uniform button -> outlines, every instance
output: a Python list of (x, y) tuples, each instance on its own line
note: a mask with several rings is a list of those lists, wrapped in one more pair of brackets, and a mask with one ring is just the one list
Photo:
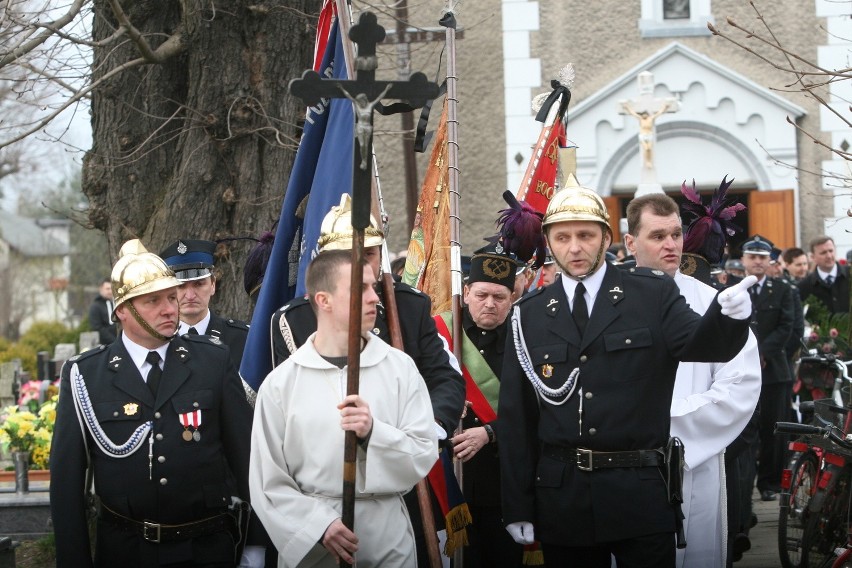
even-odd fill
[(484, 335), (482, 336), (486, 335), (486, 331), (481, 331), (481, 335)]
[(197, 402), (193, 402), (193, 406), (194, 408), (198, 408), (199, 407), (199, 403)]
[(474, 418), (474, 422), (479, 422), (479, 419), (475, 417)]
[(549, 354), (545, 354), (544, 357), (545, 360), (548, 360), (549, 358)]
[(161, 478), (159, 481), (161, 485), (167, 485), (168, 481), (167, 482), (167, 478)]
[(165, 456), (159, 456), (158, 458), (158, 462), (160, 463), (164, 463), (166, 460)]
[(113, 414), (114, 417), (117, 417), (119, 415), (118, 411), (114, 411)]
[(596, 429), (594, 428), (590, 428), (589, 431), (589, 435), (592, 436), (596, 435)]
[(479, 350), (480, 354), (484, 354), (485, 350), (484, 352), (484, 349), (480, 349), (482, 350)]
[(632, 342), (632, 340), (628, 338), (626, 339), (625, 340), (625, 344), (630, 345)]
[(155, 412), (154, 417), (156, 419), (162, 418), (161, 417), (161, 413), (159, 412)]
[(590, 399), (594, 396), (592, 392), (586, 392), (584, 395), (586, 399)]
[(589, 358), (585, 355), (582, 355), (579, 359), (580, 362), (583, 363), (587, 361), (588, 359)]
[(373, 329), (373, 333), (378, 336), (379, 334), (380, 336), (380, 329), (376, 327), (376, 328)]
[(157, 433), (155, 437), (156, 440), (159, 441), (163, 440), (163, 435), (161, 433)]

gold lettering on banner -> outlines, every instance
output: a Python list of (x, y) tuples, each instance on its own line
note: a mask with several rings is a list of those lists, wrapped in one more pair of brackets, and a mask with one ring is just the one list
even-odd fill
[(543, 195), (548, 200), (552, 199), (554, 192), (554, 186), (550, 185), (545, 181), (541, 180), (537, 180), (536, 185), (535, 192)]
[(545, 156), (550, 160), (551, 164), (554, 164), (558, 158), (558, 150), (557, 137), (552, 142), (547, 148)]

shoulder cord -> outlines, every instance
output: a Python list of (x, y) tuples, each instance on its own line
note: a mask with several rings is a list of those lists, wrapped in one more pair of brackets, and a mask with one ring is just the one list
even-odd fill
[(297, 349), (292, 333), (292, 331), (286, 317), (286, 312), (283, 312), (279, 321), (279, 327), (286, 346), (291, 356)]
[[(113, 443), (107, 436), (98, 422), (93, 409), (83, 377), (75, 363), (72, 368), (70, 377), (73, 397), (78, 419), (81, 425), (81, 430), (85, 426), (98, 448), (105, 454), (112, 457), (123, 458), (133, 454), (141, 447), (144, 439), (152, 431), (152, 421), (150, 420), (139, 426), (131, 435), (125, 443), (119, 446)], [(85, 431), (83, 431), (83, 438), (85, 443)]]
[[(513, 339), (518, 359), (522, 369), (541, 399), (555, 406), (563, 405), (569, 400), (576, 387), (579, 374), (579, 368), (574, 368), (562, 386), (557, 389), (548, 388), (535, 372), (529, 356), (521, 325), (520, 307), (516, 305), (513, 310), (512, 319), (512, 325)], [(562, 396), (566, 397), (560, 401), (551, 400)]]

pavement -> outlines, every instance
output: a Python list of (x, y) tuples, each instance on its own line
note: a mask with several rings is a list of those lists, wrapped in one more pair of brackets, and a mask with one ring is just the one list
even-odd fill
[(742, 559), (734, 564), (734, 568), (779, 568), (780, 562), (778, 548), (778, 534), (779, 500), (765, 502), (761, 500), (759, 493), (755, 490), (752, 500), (753, 511), (758, 519), (757, 525), (750, 530), (751, 549), (744, 553)]

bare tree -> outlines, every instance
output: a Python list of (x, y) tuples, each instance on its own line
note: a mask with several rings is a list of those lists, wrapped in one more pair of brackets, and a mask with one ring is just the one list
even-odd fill
[[(89, 199), (88, 223), (106, 234), (112, 257), (125, 239), (139, 237), (154, 251), (181, 237), (220, 239), (258, 234), (270, 228), (278, 216), (299, 134), (295, 120), (304, 112), (302, 105), (287, 94), (287, 83), (309, 66), (320, 0), (180, 0), (65, 0), (64, 5), (46, 0), (8, 0), (0, 4), (0, 79), (18, 78), (19, 103), (34, 105), (40, 112), (15, 124), (0, 123), (0, 150), (40, 133), (55, 119), (85, 101), (90, 107), (93, 141), (83, 163), (83, 191)], [(230, 315), (246, 318), (249, 310), (241, 284), (241, 266), (252, 244), (248, 241), (230, 241), (218, 261), (222, 274), (216, 297), (218, 308)]]
[[(751, 28), (741, 24), (729, 17), (726, 21), (730, 29), (722, 30), (709, 23), (708, 27), (713, 34), (730, 42), (772, 67), (789, 75), (789, 83), (770, 87), (779, 92), (798, 93), (817, 102), (847, 127), (852, 129), (852, 101), (844, 101), (847, 105), (846, 112), (841, 112), (836, 105), (832, 107), (830, 88), (836, 82), (852, 79), (852, 67), (837, 69), (828, 69), (821, 66), (814, 60), (790, 49), (774, 30), (754, 2), (749, 3), (755, 15), (756, 27)], [(787, 121), (805, 137), (843, 161), (852, 161), (852, 152), (847, 144), (836, 146), (822, 133), (810, 131), (788, 117)], [(820, 171), (797, 167), (804, 173), (822, 176), (830, 181), (825, 184), (840, 189), (852, 189), (852, 175), (840, 175), (834, 172)]]

